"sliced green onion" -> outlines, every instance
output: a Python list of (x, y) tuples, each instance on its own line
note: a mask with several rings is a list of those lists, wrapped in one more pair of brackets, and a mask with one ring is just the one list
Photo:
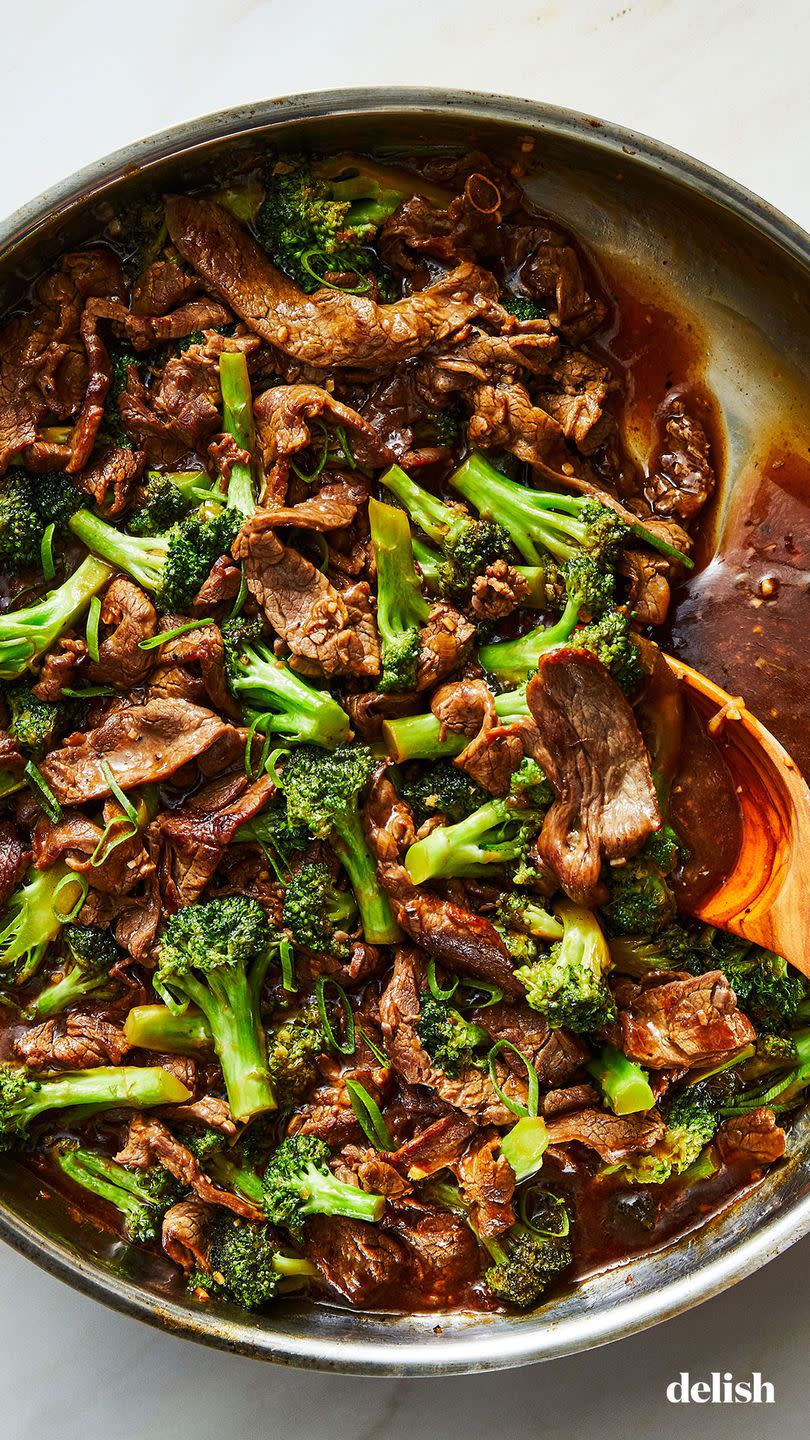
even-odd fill
[(475, 980), (463, 976), (459, 982), (462, 989), (469, 990), (475, 995), (477, 993), (489, 996), (483, 1002), (474, 998), (470, 1002), (476, 1009), (485, 1009), (499, 1003), (503, 1000), (503, 990), (491, 982), (480, 979)]
[(53, 538), (55, 531), (55, 524), (51, 523), (46, 528), (41, 539), (40, 550), (41, 568), (46, 579), (50, 580), (55, 577), (55, 566), (53, 556)]
[(330, 551), (328, 543), (324, 535), (318, 532), (311, 532), (309, 539), (317, 546), (319, 553), (319, 557), (316, 562), (316, 568), (323, 573), (327, 572), (330, 561)]
[(285, 937), (279, 943), (279, 956), (282, 973), (282, 986), (285, 991), (292, 993), (296, 992), (298, 987), (295, 979), (293, 946), (290, 940)]
[(432, 956), (428, 961), (427, 970), (427, 977), (429, 989), (433, 998), (438, 1001), (443, 1001), (451, 999), (458, 988), (460, 982), (457, 978), (452, 982), (449, 988), (445, 990), (441, 989), (437, 981), (435, 960)]
[(537, 1172), (542, 1166), (544, 1153), (549, 1143), (549, 1138), (544, 1120), (538, 1116), (523, 1115), (519, 1118), (514, 1125), (502, 1138), (500, 1149), (501, 1153), (513, 1169), (516, 1180), (520, 1182)]
[(237, 618), (241, 612), (247, 596), (247, 586), (244, 559), (241, 563), (241, 578), (239, 590), (227, 618), (229, 620)]
[[(536, 1117), (538, 1113), (539, 1095), (539, 1079), (537, 1072), (523, 1052), (509, 1040), (501, 1039), (492, 1046), (487, 1061), (489, 1077), (498, 1097), (511, 1113), (519, 1117)], [(528, 1106), (524, 1107), (521, 1103), (507, 1096), (499, 1084), (495, 1070), (495, 1060), (503, 1049), (511, 1049), (520, 1059), (526, 1068), (528, 1084)]]
[(23, 770), (23, 775), (33, 789), (38, 803), (46, 816), (52, 823), (58, 823), (62, 818), (63, 813), (61, 806), (34, 761), (28, 761)]
[(345, 1082), (351, 1105), (358, 1123), (369, 1141), (379, 1151), (388, 1153), (395, 1149), (395, 1145), (383, 1116), (377, 1104), (366, 1088), (355, 1080), (349, 1078)]
[[(103, 865), (116, 848), (137, 833), (139, 827), (127, 815), (114, 816), (107, 824), (95, 848), (90, 857), (90, 863), (93, 868), (98, 868)], [(123, 833), (114, 840), (110, 841), (109, 837), (117, 827), (123, 827)]]
[[(356, 1047), (354, 1014), (345, 991), (339, 983), (327, 976), (319, 976), (316, 982), (316, 996), (321, 1023), (328, 1046), (341, 1056), (354, 1055)], [(338, 1001), (343, 1012), (346, 1028), (346, 1040), (342, 1043), (336, 1035), (327, 1011), (325, 991), (330, 984), (337, 993)]]
[(335, 435), (340, 449), (347, 463), (351, 469), (357, 469), (357, 462), (353, 454), (347, 435), (343, 426), (338, 426), (335, 431)]
[[(564, 1201), (537, 1185), (527, 1187), (521, 1194), (519, 1201), (519, 1215), (522, 1222), (538, 1236), (554, 1236), (562, 1238), (568, 1235), (570, 1228), (570, 1216)], [(529, 1207), (531, 1202), (537, 1202), (538, 1197), (546, 1211), (539, 1217), (536, 1212), (530, 1214)]]
[(263, 766), (267, 759), (267, 752), (269, 744), (269, 737), (266, 737), (264, 743), (258, 767), (254, 770), (252, 760), (253, 741), (259, 726), (264, 717), (262, 712), (257, 712), (252, 718), (248, 727), (245, 748), (244, 766), (247, 780), (251, 783), (261, 774)]
[(159, 633), (145, 640), (138, 642), (138, 648), (146, 651), (160, 647), (170, 641), (194, 630), (216, 624), (212, 617), (190, 621), (169, 631)]
[(383, 1050), (378, 1047), (364, 1028), (358, 1026), (356, 1031), (357, 1035), (370, 1051), (381, 1067), (388, 1068), (390, 1065), (390, 1060)]
[(280, 760), (291, 755), (289, 748), (281, 747), (277, 747), (269, 756), (264, 765), (265, 772), (272, 776), (279, 788), (283, 790), (282, 778), (277, 769), (278, 764)]
[(127, 818), (138, 828), (138, 814), (135, 807), (117, 782), (107, 761), (102, 759), (100, 767), (113, 796), (118, 802)]
[(630, 532), (664, 555), (683, 564), (689, 570), (694, 569), (694, 561), (683, 552), (650, 530), (639, 521), (635, 521), (629, 524)]
[(64, 687), (61, 692), (62, 696), (79, 700), (100, 697), (109, 697), (116, 693), (114, 687), (105, 685), (90, 685), (85, 687), (75, 689)]
[[(55, 887), (51, 902), (52, 912), (60, 924), (66, 924), (74, 920), (78, 915), (83, 907), (89, 888), (88, 882), (83, 875), (72, 872), (70, 874), (64, 875)], [(66, 912), (60, 911), (57, 907), (57, 898), (65, 887), (76, 883), (80, 889), (79, 897), (71, 908)]]
[(92, 661), (98, 664), (99, 660), (99, 628), (101, 612), (101, 602), (98, 596), (93, 596), (89, 605), (86, 627), (86, 640), (88, 652)]
[(308, 484), (319, 476), (325, 465), (328, 457), (329, 445), (328, 431), (322, 421), (317, 420), (312, 428), (318, 428), (322, 435), (322, 449), (315, 467), (311, 472), (304, 472), (292, 458), (290, 461), (290, 465), (294, 472), (301, 481)]
[(339, 285), (326, 279), (314, 269), (311, 262), (319, 257), (328, 267), (331, 263), (330, 259), (317, 249), (310, 249), (300, 258), (303, 270), (317, 281), (320, 285), (348, 295), (358, 295), (367, 294), (371, 289), (371, 282), (369, 278), (363, 279), (360, 271), (350, 270), (344, 273), (356, 274), (360, 283), (355, 287)]

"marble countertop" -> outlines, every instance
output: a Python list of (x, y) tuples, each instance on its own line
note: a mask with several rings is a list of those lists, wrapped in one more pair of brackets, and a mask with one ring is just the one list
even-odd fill
[[(4, 10), (0, 66), (6, 123), (0, 194), (3, 215), (86, 162), (141, 136), (209, 111), (276, 94), (355, 85), (415, 84), (490, 90), (557, 103), (636, 128), (691, 153), (743, 182), (810, 229), (810, 88), (807, 81), (810, 9), (799, 0), (513, 0), (499, 7), (472, 0), (412, 0), (398, 7), (372, 0), (344, 0), (338, 9), (322, 0), (141, 0), (135, 10), (102, 0), (29, 0)], [(215, 1440), (254, 1440), (395, 1440), (428, 1435), (440, 1440), (492, 1440), (507, 1427), (532, 1439), (598, 1435), (601, 1440), (687, 1440), (700, 1429), (717, 1439), (798, 1440), (806, 1434), (805, 1377), (810, 1318), (803, 1282), (810, 1268), (810, 1238), (730, 1292), (650, 1332), (582, 1356), (509, 1373), (427, 1381), (358, 1380), (285, 1370), (199, 1348), (123, 1318), (73, 1292), (6, 1248), (0, 1249), (0, 1385), (3, 1440)], [(684, 1370), (697, 1380), (714, 1370), (745, 1378), (755, 1369), (776, 1386), (774, 1406), (712, 1406), (708, 1412), (667, 1403), (666, 1386)]]

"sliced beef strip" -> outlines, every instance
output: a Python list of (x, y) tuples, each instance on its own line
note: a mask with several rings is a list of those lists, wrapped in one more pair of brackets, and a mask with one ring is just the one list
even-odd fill
[(716, 1133), (714, 1142), (724, 1162), (731, 1163), (744, 1159), (759, 1165), (769, 1165), (782, 1157), (786, 1148), (786, 1133), (778, 1124), (773, 1111), (763, 1106), (741, 1116), (729, 1117), (723, 1120)]
[(454, 607), (444, 602), (436, 602), (431, 608), (427, 623), (420, 630), (420, 649), (417, 670), (415, 689), (419, 691), (433, 687), (464, 662), (475, 639), (475, 627)]
[(8, 900), (19, 885), (25, 871), (27, 860), (27, 853), (21, 842), (15, 825), (10, 820), (1, 820), (0, 825), (0, 909), (4, 908)]
[(215, 1212), (211, 1206), (196, 1198), (178, 1202), (167, 1210), (163, 1218), (161, 1243), (164, 1251), (170, 1259), (188, 1273), (197, 1270), (205, 1274), (211, 1273), (208, 1258), (208, 1236)]
[(242, 529), (233, 547), (234, 558), (244, 560), (246, 585), (276, 632), (285, 640), (294, 655), (317, 663), (326, 675), (345, 674), (375, 677), (380, 669), (379, 644), (374, 627), (360, 624), (361, 585), (341, 595), (322, 572), (303, 556), (279, 541), (266, 512), (258, 510)]
[(621, 1117), (593, 1108), (585, 1108), (549, 1118), (546, 1122), (550, 1145), (560, 1146), (576, 1142), (596, 1152), (605, 1164), (616, 1164), (634, 1155), (649, 1151), (654, 1144), (663, 1139), (665, 1131), (664, 1123), (656, 1113), (634, 1114)]
[(469, 1207), (470, 1222), (475, 1232), (485, 1238), (492, 1238), (509, 1229), (515, 1222), (513, 1203), (516, 1181), (514, 1172), (508, 1161), (499, 1153), (501, 1136), (497, 1129), (490, 1128), (479, 1132), (470, 1143), (454, 1167), (462, 1194)]
[(133, 284), (131, 296), (131, 313), (141, 316), (163, 316), (200, 292), (200, 281), (197, 277), (186, 272), (171, 260), (155, 260), (141, 273)]
[(755, 1040), (755, 1031), (749, 1020), (738, 1009), (735, 995), (722, 972), (716, 970), (700, 975), (669, 978), (664, 982), (622, 991), (618, 1019), (621, 1048), (629, 1058), (648, 1068), (689, 1068), (731, 1053)]
[(480, 1251), (469, 1225), (461, 1218), (447, 1211), (426, 1206), (418, 1202), (398, 1206), (396, 1233), (406, 1245), (411, 1257), (411, 1279), (418, 1287), (422, 1303), (432, 1307), (444, 1303), (452, 1303), (460, 1288), (477, 1278), (480, 1271)]
[(75, 638), (69, 635), (63, 635), (54, 647), (44, 657), (33, 691), (37, 698), (49, 701), (61, 700), (64, 688), (75, 688), (88, 660), (87, 643), (83, 638)]
[(271, 526), (289, 526), (323, 532), (344, 528), (353, 522), (360, 507), (368, 497), (365, 486), (340, 481), (326, 484), (314, 495), (292, 506), (264, 506)]
[(243, 793), (221, 809), (202, 813), (184, 808), (160, 813), (149, 828), (149, 834), (161, 847), (160, 873), (164, 905), (170, 913), (199, 900), (238, 828), (261, 810), (275, 790), (274, 782), (267, 775), (248, 787), (242, 775)]
[(147, 1168), (156, 1162), (164, 1166), (178, 1181), (192, 1189), (203, 1202), (226, 1208), (236, 1215), (248, 1220), (262, 1220), (262, 1213), (246, 1200), (228, 1191), (218, 1189), (203, 1172), (196, 1157), (180, 1142), (162, 1122), (154, 1116), (138, 1115), (131, 1118), (125, 1147), (114, 1157), (117, 1163), (138, 1169)]
[(512, 776), (524, 758), (524, 728), (519, 725), (500, 725), (496, 713), (493, 695), (484, 681), (479, 678), (450, 682), (439, 689), (432, 698), (431, 710), (442, 726), (442, 739), (448, 730), (469, 736), (469, 743), (452, 762), (491, 794), (502, 796), (508, 793)]
[(377, 691), (368, 691), (363, 693), (345, 697), (343, 704), (349, 715), (354, 731), (365, 739), (376, 740), (381, 738), (385, 721), (405, 715), (417, 713), (420, 707), (420, 703), (413, 694), (401, 695), (384, 693)]
[(376, 861), (379, 878), (389, 895), (396, 921), (414, 943), (454, 972), (487, 980), (501, 988), (505, 995), (521, 996), (524, 992), (515, 977), (507, 949), (494, 927), (485, 919), (451, 902), (414, 886), (400, 858), (404, 848), (414, 834), (412, 817), (407, 807), (398, 799), (383, 764), (375, 774), (364, 810), (366, 837)]
[(168, 199), (166, 209), (169, 232), (182, 256), (252, 329), (274, 347), (309, 366), (328, 371), (344, 368), (382, 372), (448, 337), (478, 315), (483, 314), (497, 297), (498, 287), (494, 277), (472, 265), (462, 265), (434, 285), (390, 305), (380, 305), (368, 297), (324, 289), (307, 296), (270, 263), (266, 255), (232, 215), (212, 201), (175, 196)]
[(409, 1177), (418, 1180), (429, 1177), (438, 1171), (455, 1163), (475, 1132), (474, 1122), (461, 1112), (449, 1108), (447, 1113), (432, 1122), (399, 1147), (391, 1156), (391, 1160)]
[[(566, 1085), (591, 1057), (590, 1048), (581, 1038), (561, 1029), (549, 1030), (541, 1016), (524, 1003), (509, 1004), (501, 1003), (473, 1011), (470, 1016), (471, 1021), (484, 1029), (493, 1041), (508, 1040), (526, 1056), (537, 1072), (542, 1086), (558, 1087)], [(517, 1055), (508, 1049), (503, 1052), (504, 1062), (520, 1076), (526, 1072)]]
[(644, 485), (644, 493), (653, 514), (667, 518), (671, 517), (687, 523), (697, 515), (713, 491), (716, 477), (711, 459), (709, 441), (703, 426), (696, 416), (690, 414), (680, 396), (674, 395), (665, 406), (661, 421), (663, 436), (659, 454)]
[[(104, 831), (79, 811), (64, 811), (61, 820), (55, 823), (43, 816), (37, 823), (32, 834), (34, 862), (38, 869), (47, 869), (63, 859), (71, 869), (84, 876), (91, 889), (113, 895), (127, 895), (153, 872), (154, 867), (139, 832), (122, 838), (122, 829), (110, 832), (119, 842), (107, 851), (101, 863), (93, 864), (92, 858), (103, 839)], [(105, 807), (104, 825), (123, 820), (123, 812), (117, 802), (108, 802)]]
[(142, 682), (156, 661), (154, 652), (139, 649), (140, 642), (154, 636), (157, 624), (157, 613), (149, 597), (130, 579), (120, 575), (115, 577), (105, 591), (100, 616), (102, 626), (111, 628), (111, 633), (105, 635), (102, 629), (98, 661), (89, 661), (88, 672), (93, 684), (110, 684), (119, 689), (128, 691)]
[(51, 753), (41, 764), (42, 774), (58, 799), (65, 805), (86, 803), (110, 794), (110, 785), (101, 764), (106, 762), (115, 780), (124, 790), (166, 778), (230, 733), (232, 728), (212, 711), (179, 699), (153, 699), (140, 706), (125, 706), (112, 713), (92, 731), (70, 737), (64, 747)]
[[(472, 1067), (465, 1069), (455, 1078), (448, 1076), (435, 1066), (420, 1040), (416, 1029), (421, 1009), (421, 994), (426, 984), (426, 969), (424, 961), (417, 951), (401, 948), (396, 953), (392, 976), (380, 1000), (380, 1014), (387, 1052), (395, 1068), (409, 1084), (427, 1085), (435, 1091), (443, 1101), (461, 1111), (480, 1124), (507, 1124), (511, 1112), (499, 1098), (487, 1074)], [(503, 1067), (502, 1084), (509, 1072)], [(506, 1091), (513, 1087), (507, 1082)]]
[(555, 792), (555, 800), (546, 816), (538, 844), (540, 858), (553, 870), (570, 899), (591, 907), (607, 897), (599, 878), (603, 859), (614, 860), (634, 854), (661, 822), (647, 751), (628, 703), (602, 663), (589, 652), (561, 648), (541, 658), (536, 676), (529, 683), (526, 694), (535, 727), (527, 727), (527, 749), (541, 764)]
[[(150, 694), (167, 696), (177, 693), (183, 698), (191, 698), (187, 690), (188, 680), (186, 667), (199, 666), (200, 681), (199, 692), (194, 698), (204, 704), (209, 702), (214, 709), (235, 719), (239, 719), (239, 710), (234, 701), (226, 681), (224, 641), (219, 626), (209, 624), (189, 631), (168, 641), (160, 647), (156, 669), (150, 685)], [(186, 622), (182, 615), (163, 615), (158, 630), (168, 632)], [(155, 652), (151, 652), (153, 664), (156, 660)]]
[(306, 1223), (305, 1248), (306, 1256), (316, 1264), (324, 1279), (336, 1290), (356, 1306), (370, 1305), (399, 1296), (408, 1274), (408, 1252), (396, 1236), (372, 1224), (340, 1217), (314, 1216)]
[(308, 447), (312, 441), (314, 421), (319, 421), (341, 427), (349, 433), (354, 456), (361, 465), (381, 466), (392, 463), (394, 455), (380, 440), (376, 432), (362, 415), (337, 399), (324, 388), (313, 384), (275, 386), (259, 396), (254, 403), (254, 414), (265, 469), (269, 471), (276, 463)]
[(229, 311), (219, 304), (207, 298), (187, 301), (169, 314), (155, 316), (136, 314), (120, 303), (102, 298), (90, 300), (85, 311), (86, 323), (96, 325), (99, 320), (112, 321), (115, 332), (130, 342), (136, 351), (148, 351), (157, 343), (180, 339), (195, 332), (228, 324), (231, 318)]
[(76, 477), (77, 486), (98, 505), (105, 507), (105, 514), (113, 518), (122, 513), (129, 503), (133, 487), (142, 473), (146, 457), (144, 451), (115, 447), (106, 447), (97, 453)]
[(95, 1012), (83, 1013), (69, 1010), (65, 1015), (28, 1028), (17, 1033), (12, 1041), (12, 1050), (15, 1058), (34, 1068), (84, 1069), (110, 1065), (119, 1065), (130, 1048), (122, 1029)]
[(517, 380), (504, 378), (497, 383), (481, 383), (466, 393), (465, 400), (471, 410), (468, 427), (469, 443), (484, 449), (506, 450), (520, 460), (536, 466), (550, 468), (556, 474), (561, 464), (571, 460), (565, 449), (563, 428), (559, 421), (542, 408), (534, 404), (526, 388)]

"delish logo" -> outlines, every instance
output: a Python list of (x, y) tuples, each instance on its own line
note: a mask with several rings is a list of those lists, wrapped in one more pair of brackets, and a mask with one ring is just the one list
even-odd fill
[(736, 1381), (730, 1372), (711, 1372), (709, 1379), (692, 1381), (688, 1372), (681, 1372), (679, 1379), (670, 1383), (666, 1390), (667, 1400), (671, 1403), (754, 1404), (775, 1403), (774, 1387), (771, 1382), (763, 1382), (761, 1372), (752, 1372), (750, 1380)]

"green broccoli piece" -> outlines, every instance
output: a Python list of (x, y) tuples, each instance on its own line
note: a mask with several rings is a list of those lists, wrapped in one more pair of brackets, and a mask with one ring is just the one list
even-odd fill
[(376, 866), (365, 839), (359, 802), (371, 779), (376, 761), (366, 746), (340, 746), (333, 751), (318, 750), (311, 746), (296, 747), (285, 762), (280, 783), (287, 800), (288, 813), (292, 824), (304, 824), (315, 838), (330, 841), (347, 873), (358, 904), (365, 938), (371, 944), (393, 944), (400, 936), (387, 896), (377, 877)]
[(82, 897), (86, 887), (81, 879), (61, 861), (47, 869), (31, 868), (22, 883), (12, 895), (0, 919), (0, 968), (14, 985), (22, 984), (38, 971), (50, 945), (58, 938), (64, 922), (63, 918)]
[(420, 1014), (416, 1029), (420, 1042), (437, 1067), (450, 1077), (455, 1078), (465, 1069), (471, 1066), (484, 1066), (486, 1058), (476, 1054), (476, 1050), (484, 1044), (489, 1049), (491, 1043), (487, 1031), (469, 1022), (447, 1002), (427, 994), (422, 997)]
[(95, 594), (104, 587), (113, 574), (112, 567), (89, 555), (71, 576), (42, 600), (15, 611), (9, 610), (0, 615), (0, 680), (16, 679), (52, 647), (62, 634), (81, 617)]
[(501, 297), (500, 303), (507, 311), (521, 321), (530, 321), (538, 319), (546, 319), (548, 313), (546, 308), (541, 303), (522, 295), (507, 295)]
[(252, 843), (259, 846), (278, 879), (286, 882), (289, 878), (294, 857), (304, 851), (310, 843), (309, 833), (305, 825), (290, 819), (286, 798), (282, 794), (250, 820), (242, 823), (233, 837), (233, 844)]
[[(256, 444), (253, 416), (251, 387), (246, 358), (243, 352), (222, 352), (219, 361), (219, 373), (223, 410), (223, 432), (233, 437), (237, 445), (252, 457)], [(239, 462), (232, 464), (227, 489), (227, 506), (243, 521), (249, 518), (256, 509), (256, 478), (254, 474), (254, 462), (252, 458), (248, 463)]]
[[(146, 1243), (159, 1236), (162, 1214), (183, 1193), (182, 1186), (161, 1167), (153, 1167), (157, 1179), (146, 1180), (150, 1172), (134, 1172), (109, 1158), (70, 1142), (62, 1142), (51, 1150), (52, 1157), (61, 1170), (72, 1182), (109, 1203), (121, 1213), (125, 1236), (132, 1241)], [(158, 1199), (156, 1192), (162, 1191), (164, 1199)]]
[(602, 910), (612, 930), (621, 934), (650, 936), (666, 927), (675, 917), (677, 907), (676, 896), (667, 882), (680, 861), (681, 849), (677, 836), (670, 826), (665, 825), (649, 839), (638, 854), (621, 865), (611, 866), (606, 872), (611, 896)]
[(350, 733), (349, 717), (328, 691), (318, 689), (295, 674), (285, 662), (277, 658), (263, 635), (261, 621), (239, 618), (228, 623), (223, 629), (228, 683), (233, 694), (245, 706), (246, 716), (262, 734), (280, 734), (291, 740), (332, 748), (348, 740)]
[(447, 567), (445, 588), (449, 593), (468, 594), (474, 579), (498, 559), (508, 558), (511, 548), (507, 531), (492, 517), (478, 520), (463, 506), (442, 501), (414, 481), (398, 466), (394, 465), (380, 477), (380, 481), (394, 496), (410, 517), (411, 521), (440, 549)]
[(537, 1305), (551, 1282), (571, 1265), (573, 1257), (572, 1245), (568, 1235), (541, 1235), (526, 1227), (518, 1225), (512, 1228), (503, 1239), (486, 1242), (495, 1263), (485, 1271), (484, 1281), (493, 1294), (520, 1309), (527, 1309)]
[(796, 1023), (802, 1006), (810, 994), (810, 984), (804, 976), (790, 969), (787, 962), (776, 954), (721, 931), (703, 931), (702, 941), (683, 958), (683, 968), (696, 975), (715, 968), (722, 970), (735, 994), (739, 1006), (759, 1030), (781, 1033), (791, 1030)]
[(72, 721), (77, 714), (77, 707), (66, 702), (41, 700), (34, 694), (31, 681), (24, 680), (7, 687), (5, 697), (9, 712), (8, 733), (28, 756), (38, 761), (53, 747), (58, 736), (71, 726)]
[(164, 536), (134, 536), (118, 530), (87, 510), (78, 511), (70, 520), (70, 528), (93, 552), (130, 575), (140, 585), (154, 595), (160, 612), (184, 611), (220, 556), (228, 552), (240, 526), (240, 518), (235, 511), (225, 509), (208, 520), (194, 513), (173, 526)]
[(301, 1257), (284, 1255), (278, 1251), (270, 1229), (266, 1225), (242, 1221), (233, 1215), (217, 1212), (209, 1236), (207, 1257), (210, 1273), (195, 1272), (189, 1279), (190, 1288), (199, 1289), (231, 1301), (247, 1310), (258, 1310), (276, 1297), (280, 1290), (296, 1288), (317, 1273), (316, 1266)]
[(371, 498), (368, 507), (371, 537), (377, 571), (377, 623), (382, 643), (382, 673), (379, 683), (380, 691), (406, 691), (415, 689), (421, 647), (420, 631), (430, 616), (430, 606), (422, 594), (420, 583), (415, 569), (409, 522), (405, 512)]
[(648, 1111), (654, 1107), (655, 1099), (646, 1073), (640, 1066), (614, 1047), (607, 1045), (586, 1067), (598, 1082), (603, 1096), (613, 1113), (619, 1115)]
[(501, 896), (496, 910), (490, 918), (504, 941), (512, 959), (519, 965), (531, 965), (541, 958), (544, 952), (542, 943), (562, 939), (563, 926), (555, 917), (547, 912), (532, 896), (514, 889), (507, 894)]
[(122, 257), (125, 273), (129, 280), (137, 279), (148, 266), (158, 258), (168, 242), (168, 236), (163, 198), (159, 195), (153, 195), (136, 201), (124, 207), (110, 228), (110, 232)]
[(268, 1064), (279, 1108), (283, 1113), (293, 1109), (316, 1082), (319, 1076), (317, 1060), (327, 1047), (316, 1007), (286, 1016), (267, 1033)]
[(451, 823), (459, 821), (471, 815), (486, 800), (486, 792), (461, 769), (449, 762), (439, 761), (425, 767), (420, 767), (398, 781), (399, 794), (412, 810), (416, 823), (420, 825), (433, 816), (441, 814)]
[(124, 425), (119, 406), (120, 398), (127, 388), (131, 366), (135, 366), (137, 374), (138, 359), (133, 351), (127, 346), (116, 346), (111, 349), (111, 379), (104, 402), (99, 432), (99, 439), (116, 448), (132, 450), (136, 448)]
[(285, 889), (282, 914), (283, 921), (296, 943), (317, 953), (328, 954), (341, 961), (349, 959), (350, 948), (347, 930), (357, 914), (357, 906), (352, 894), (338, 888), (327, 866), (319, 862), (305, 862), (292, 875)]
[(27, 1013), (33, 1020), (44, 1021), (63, 1011), (87, 995), (94, 994), (98, 998), (109, 989), (109, 972), (120, 956), (119, 948), (108, 930), (91, 925), (67, 924), (64, 930), (64, 938), (73, 961), (72, 965), (61, 966), (58, 972), (27, 1006)]
[(58, 534), (64, 532), (71, 515), (84, 504), (85, 497), (78, 489), (73, 478), (64, 472), (54, 471), (36, 475), (15, 468), (6, 475), (0, 497), (0, 565), (13, 574), (31, 565), (41, 569), (41, 545), (46, 529), (52, 524)]
[(369, 1222), (379, 1222), (385, 1207), (385, 1197), (365, 1192), (356, 1186), (339, 1181), (329, 1168), (330, 1153), (328, 1145), (317, 1137), (300, 1135), (284, 1139), (271, 1158), (263, 1177), (263, 1205), (265, 1213), (271, 1223), (287, 1230), (297, 1242), (301, 1240), (304, 1221), (307, 1217), (318, 1214), (348, 1217)]
[(129, 529), (132, 534), (140, 536), (150, 536), (164, 533), (186, 517), (189, 511), (202, 504), (212, 501), (221, 503), (224, 497), (221, 491), (211, 483), (206, 473), (201, 471), (177, 472), (161, 472), (153, 471), (148, 474), (143, 504), (129, 516)]
[(611, 966), (611, 954), (596, 917), (588, 910), (569, 901), (559, 901), (554, 908), (563, 926), (563, 938), (552, 943), (547, 956), (515, 971), (516, 976), (524, 987), (529, 1005), (543, 1014), (551, 1028), (565, 1027), (575, 1032), (596, 1031), (615, 1019), (616, 1007), (606, 979)]
[[(469, 738), (460, 733), (449, 731), (442, 737), (442, 725), (434, 715), (427, 713), (383, 722), (383, 737), (388, 755), (398, 764), (413, 760), (437, 761), (460, 754), (469, 743)], [(500, 723), (506, 725), (528, 719), (530, 714), (525, 694), (525, 687), (495, 695), (495, 711)]]
[(188, 906), (170, 917), (161, 936), (159, 966), (153, 978), (153, 987), (170, 1008), (180, 1013), (189, 1001), (205, 1016), (222, 1069), (231, 1112), (240, 1121), (276, 1107), (267, 1064), (265, 1039), (259, 1013), (259, 992), (270, 959), (272, 936), (264, 911), (257, 901), (244, 895), (234, 895)]
[(525, 761), (513, 777), (511, 793), (505, 799), (491, 799), (464, 819), (452, 825), (438, 827), (409, 847), (405, 857), (405, 866), (414, 884), (421, 884), (430, 879), (486, 875), (491, 867), (523, 862), (539, 830), (551, 797), (541, 770), (531, 761)]
[(632, 696), (638, 691), (644, 675), (639, 644), (631, 630), (628, 615), (612, 608), (573, 632), (572, 643), (578, 647), (592, 651), (607, 669), (625, 695)]
[(631, 1183), (646, 1184), (661, 1184), (687, 1170), (713, 1138), (720, 1121), (717, 1105), (705, 1084), (689, 1086), (674, 1096), (668, 1106), (664, 1117), (666, 1129), (663, 1139), (656, 1143), (652, 1151), (638, 1156), (616, 1168), (623, 1179)]
[(31, 1124), (44, 1112), (79, 1107), (97, 1109), (142, 1108), (183, 1103), (190, 1099), (190, 1092), (176, 1077), (160, 1067), (130, 1066), (99, 1066), (88, 1070), (38, 1077), (23, 1066), (0, 1063), (0, 1143), (6, 1147), (25, 1142)]
[(139, 1048), (172, 1054), (193, 1055), (211, 1050), (213, 1041), (210, 1028), (203, 1015), (189, 1011), (177, 1015), (164, 1004), (135, 1006), (129, 1010), (124, 1023), (124, 1032), (131, 1049)]

